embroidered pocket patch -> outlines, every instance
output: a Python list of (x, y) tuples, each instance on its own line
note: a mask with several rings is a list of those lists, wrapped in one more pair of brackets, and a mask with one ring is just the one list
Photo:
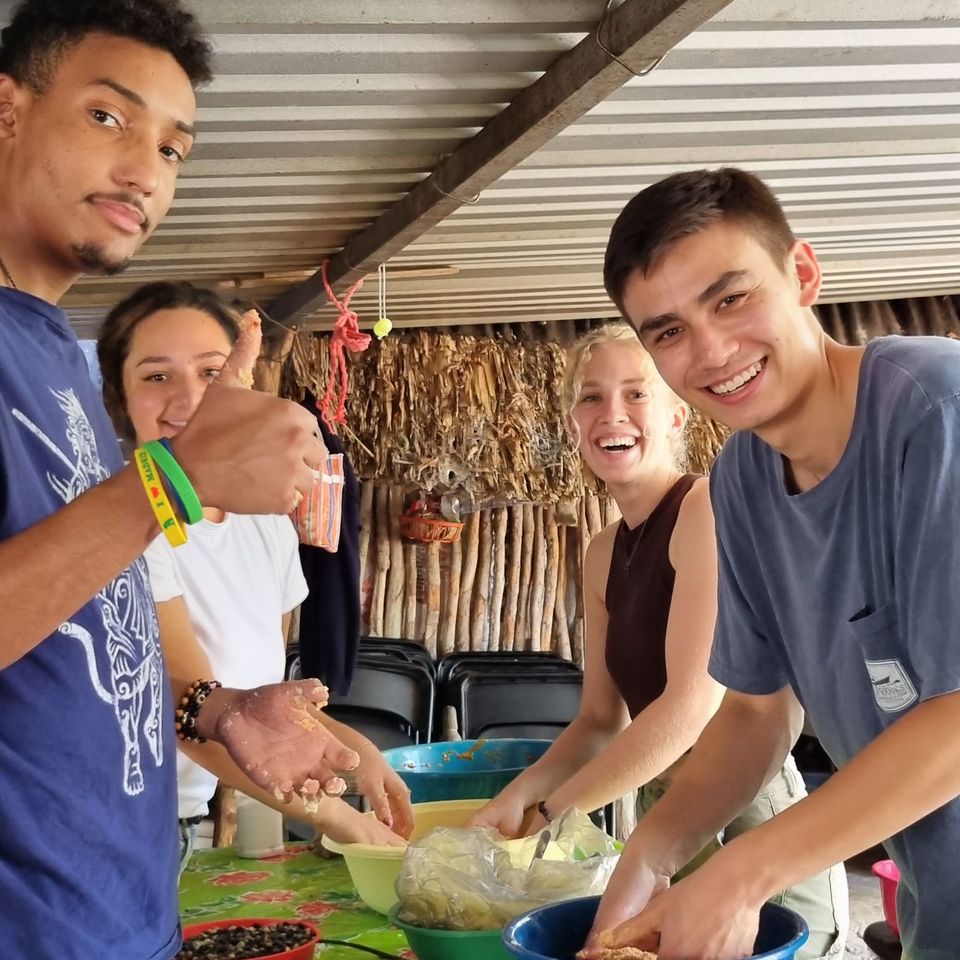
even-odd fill
[(864, 660), (869, 675), (876, 703), (884, 712), (893, 713), (901, 711), (918, 700), (918, 692), (899, 659), (889, 659), (885, 660)]

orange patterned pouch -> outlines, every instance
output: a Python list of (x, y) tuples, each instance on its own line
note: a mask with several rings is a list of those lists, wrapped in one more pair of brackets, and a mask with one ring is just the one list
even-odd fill
[(330, 454), (326, 459), (323, 469), (315, 472), (313, 485), (309, 493), (290, 515), (302, 543), (319, 547), (335, 553), (338, 548), (341, 528), (344, 475), (343, 454)]

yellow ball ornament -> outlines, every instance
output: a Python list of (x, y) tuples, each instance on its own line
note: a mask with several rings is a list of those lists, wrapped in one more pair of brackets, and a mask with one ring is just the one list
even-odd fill
[(375, 323), (373, 327), (373, 332), (376, 337), (381, 340), (389, 334), (393, 326), (391, 321), (386, 316), (381, 316)]

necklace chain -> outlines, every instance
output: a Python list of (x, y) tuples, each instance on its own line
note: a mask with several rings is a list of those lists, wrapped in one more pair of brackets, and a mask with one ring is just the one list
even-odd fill
[(0, 271), (2, 271), (6, 284), (10, 287), (15, 290), (19, 289), (5, 263), (0, 256)]

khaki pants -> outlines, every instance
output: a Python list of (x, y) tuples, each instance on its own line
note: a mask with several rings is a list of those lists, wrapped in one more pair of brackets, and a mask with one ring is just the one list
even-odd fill
[[(849, 907), (846, 874), (842, 864), (838, 864), (774, 896), (770, 901), (791, 908), (805, 918), (810, 928), (810, 938), (798, 954), (799, 960), (832, 960), (843, 956), (849, 924)], [(807, 792), (791, 755), (781, 770), (746, 809), (725, 828), (714, 843), (709, 844), (678, 874), (678, 878), (696, 869), (726, 842), (767, 821), (805, 796)], [(637, 802), (638, 820), (663, 796), (669, 785), (665, 780), (655, 779), (640, 789)]]

